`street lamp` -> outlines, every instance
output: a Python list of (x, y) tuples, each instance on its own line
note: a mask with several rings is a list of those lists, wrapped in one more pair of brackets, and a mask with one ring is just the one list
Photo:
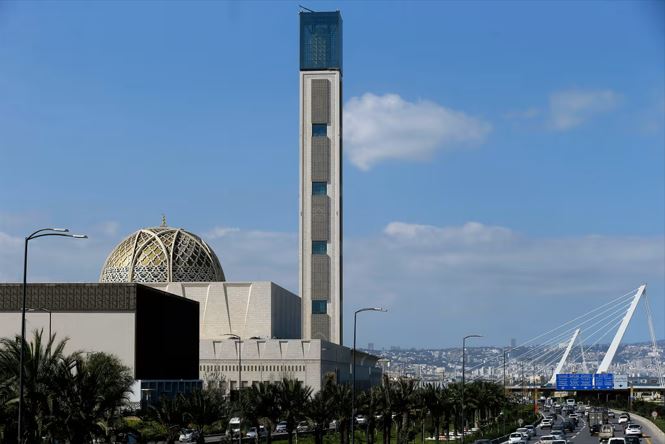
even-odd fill
[(467, 339), (472, 338), (482, 338), (482, 336), (473, 334), (474, 335), (468, 335), (463, 338), (462, 356), (463, 360), (462, 365), (462, 375), (461, 398), (461, 402), (462, 424), (462, 444), (464, 444), (465, 432), (466, 421), (465, 416), (464, 395), (465, 379), (465, 344)]
[[(242, 372), (241, 346), (242, 342), (241, 339), (238, 335), (229, 333), (223, 335), (235, 340), (238, 345), (238, 401), (241, 406)], [(239, 443), (242, 443), (242, 429), (241, 431), (242, 413), (239, 418), (239, 422), (238, 426), (239, 430)]]
[(27, 283), (27, 267), (28, 245), (30, 240), (48, 236), (58, 236), (81, 239), (87, 238), (87, 235), (73, 234), (69, 234), (69, 230), (65, 228), (46, 228), (35, 231), (25, 238), (24, 252), (23, 288), (21, 318), (21, 341), (19, 379), (19, 396), (18, 429), (18, 443), (23, 444), (23, 409), (24, 387), (24, 368), (23, 364), (25, 351), (25, 337), (26, 315)]
[(389, 310), (379, 307), (367, 307), (355, 311), (354, 316), (354, 332), (353, 339), (352, 362), (352, 397), (351, 426), (351, 430), (352, 444), (356, 443), (355, 442), (354, 425), (355, 415), (355, 402), (356, 380), (356, 371), (355, 367), (356, 363), (356, 345), (357, 315), (362, 312), (369, 311), (387, 312)]
[(46, 308), (41, 307), (39, 308), (30, 308), (25, 311), (30, 312), (34, 312), (41, 311), (49, 314), (49, 341), (50, 341), (52, 334), (52, 311)]

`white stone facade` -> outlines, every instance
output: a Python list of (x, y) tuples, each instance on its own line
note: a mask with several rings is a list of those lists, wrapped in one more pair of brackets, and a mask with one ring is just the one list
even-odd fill
[[(326, 375), (332, 374), (339, 383), (347, 383), (351, 382), (352, 351), (348, 348), (320, 340), (244, 340), (239, 344), (237, 340), (227, 339), (223, 340), (200, 340), (200, 378), (208, 385), (219, 385), (227, 391), (234, 390), (238, 387), (239, 374), (238, 369), (238, 347), (241, 346), (242, 388), (260, 382), (275, 382), (285, 378), (300, 380), (315, 391), (320, 390)], [(379, 383), (381, 376), (381, 369), (376, 366), (377, 357), (359, 351), (356, 357), (356, 381), (359, 388)]]
[(269, 281), (254, 282), (177, 282), (144, 284), (158, 289), (194, 300), (199, 303), (200, 341), (228, 339), (228, 335), (236, 335), (245, 339), (254, 337), (267, 339), (272, 338), (301, 338), (300, 322), (301, 300), (297, 295)]
[[(336, 70), (319, 71), (300, 71), (300, 196), (299, 277), (302, 302), (302, 337), (306, 339), (322, 339), (338, 344), (343, 344), (342, 319), (343, 308), (342, 279), (342, 94), (341, 72)], [(313, 255), (313, 241), (326, 241), (325, 257)], [(312, 300), (326, 301), (326, 313), (313, 313)], [(326, 194), (314, 195), (313, 182), (326, 183)], [(313, 132), (313, 125), (326, 125), (326, 133), (318, 138)], [(312, 286), (318, 280), (318, 289)]]

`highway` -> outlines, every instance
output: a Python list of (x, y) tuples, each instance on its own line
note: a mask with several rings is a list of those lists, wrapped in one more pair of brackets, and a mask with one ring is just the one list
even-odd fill
[[(586, 420), (582, 414), (578, 424), (574, 432), (567, 432), (566, 437), (567, 441), (572, 444), (599, 444), (599, 437), (590, 435)], [(653, 438), (647, 434), (645, 426), (641, 421), (636, 418), (632, 418), (632, 422), (641, 425), (645, 435), (641, 440), (641, 444), (665, 444), (663, 442)], [(531, 438), (528, 444), (535, 444), (539, 442), (540, 437), (550, 434), (551, 428), (537, 428), (538, 436)], [(615, 427), (615, 437), (623, 437), (623, 426), (617, 423), (619, 414), (617, 413), (615, 418), (610, 418), (610, 423)], [(561, 424), (566, 416), (558, 414), (556, 423)]]

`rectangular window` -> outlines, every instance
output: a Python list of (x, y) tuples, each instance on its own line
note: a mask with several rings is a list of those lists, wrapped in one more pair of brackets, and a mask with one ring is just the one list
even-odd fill
[(326, 137), (327, 135), (327, 125), (325, 124), (313, 124), (312, 127), (312, 137)]
[(327, 183), (325, 182), (312, 182), (312, 195), (326, 195), (327, 193)]
[(315, 314), (326, 314), (327, 312), (327, 301), (325, 300), (313, 300), (312, 303), (312, 313)]
[(312, 254), (317, 255), (322, 255), (327, 254), (327, 241), (312, 241)]

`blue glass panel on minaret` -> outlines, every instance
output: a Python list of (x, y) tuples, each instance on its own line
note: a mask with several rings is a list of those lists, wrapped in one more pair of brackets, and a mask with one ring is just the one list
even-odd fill
[(300, 70), (342, 70), (342, 20), (340, 12), (300, 12)]

